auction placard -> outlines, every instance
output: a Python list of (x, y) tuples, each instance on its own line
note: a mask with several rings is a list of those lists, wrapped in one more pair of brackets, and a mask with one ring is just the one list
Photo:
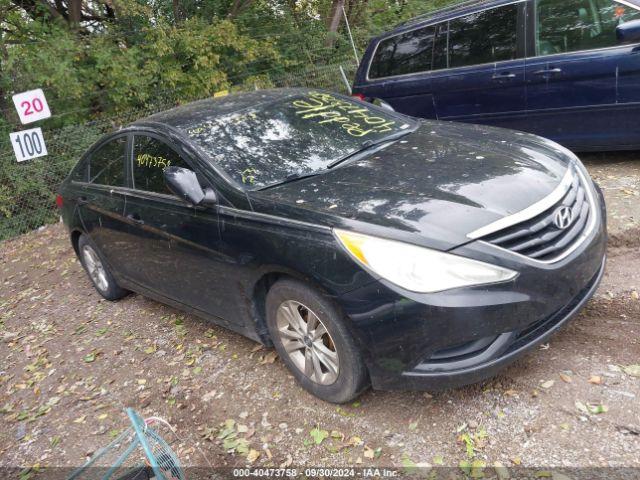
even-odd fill
[(11, 142), (18, 162), (20, 162), (47, 155), (47, 151), (41, 128), (37, 128), (10, 133)]
[(36, 89), (17, 94), (12, 97), (16, 109), (20, 118), (21, 124), (26, 124), (50, 117), (51, 113), (42, 89)]

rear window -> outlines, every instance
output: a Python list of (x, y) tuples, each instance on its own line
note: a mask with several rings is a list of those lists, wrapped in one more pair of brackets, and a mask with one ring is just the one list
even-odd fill
[(120, 187), (125, 185), (124, 169), (125, 151), (127, 140), (126, 135), (111, 140), (101, 146), (93, 152), (74, 171), (72, 178), (73, 180), (103, 185)]
[(188, 137), (206, 153), (214, 163), (247, 189), (257, 189), (282, 182), (293, 175), (307, 175), (326, 169), (329, 164), (359, 151), (370, 142), (377, 142), (385, 137), (413, 126), (408, 119), (359, 101), (321, 91), (312, 91), (305, 94), (295, 96), (225, 115), (201, 118), (192, 124), (181, 127), (186, 131)]
[(432, 57), (435, 27), (426, 27), (386, 39), (381, 41), (376, 50), (368, 76), (373, 79), (377, 78), (407, 74), (432, 70)]

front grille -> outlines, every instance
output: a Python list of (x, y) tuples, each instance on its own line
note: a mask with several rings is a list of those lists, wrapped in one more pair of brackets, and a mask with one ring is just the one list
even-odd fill
[[(554, 204), (532, 218), (523, 221), (486, 236), (481, 239), (497, 246), (540, 261), (551, 261), (560, 257), (571, 248), (581, 239), (581, 235), (590, 223), (591, 215), (594, 215), (593, 208), (589, 201), (589, 196), (580, 175), (576, 172), (575, 167), (571, 167), (572, 180), (563, 196)], [(569, 207), (571, 214), (571, 220), (563, 229), (559, 228), (555, 222), (557, 214), (563, 207)]]

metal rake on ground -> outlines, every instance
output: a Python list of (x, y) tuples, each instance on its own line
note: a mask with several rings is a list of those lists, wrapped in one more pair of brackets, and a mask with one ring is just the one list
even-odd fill
[(155, 417), (143, 419), (132, 409), (128, 408), (126, 412), (132, 425), (120, 434), (107, 446), (99, 450), (82, 466), (73, 472), (67, 480), (145, 480), (149, 479), (166, 480), (186, 480), (185, 474), (176, 455), (167, 443), (151, 426), (155, 423), (167, 423)]

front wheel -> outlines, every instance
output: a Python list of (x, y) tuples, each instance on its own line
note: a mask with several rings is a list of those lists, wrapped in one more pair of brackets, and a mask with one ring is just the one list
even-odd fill
[(82, 234), (78, 241), (79, 256), (82, 264), (89, 277), (97, 291), (107, 300), (116, 300), (126, 296), (129, 292), (119, 287), (103, 259), (96, 248), (85, 234)]
[(267, 325), (276, 350), (301, 386), (319, 398), (334, 403), (343, 403), (353, 400), (368, 386), (368, 376), (362, 356), (336, 307), (327, 299), (308, 286), (298, 281), (286, 279), (276, 282), (268, 292), (266, 302)]

